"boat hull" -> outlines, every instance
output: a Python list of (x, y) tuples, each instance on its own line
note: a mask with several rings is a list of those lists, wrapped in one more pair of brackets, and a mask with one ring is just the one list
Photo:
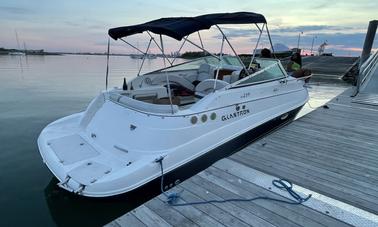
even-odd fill
[[(38, 141), (40, 153), (45, 163), (60, 182), (59, 186), (69, 191), (88, 197), (107, 197), (129, 192), (161, 177), (160, 166), (155, 160), (163, 156), (164, 172), (170, 174), (183, 167), (183, 172), (196, 172), (197, 164), (192, 164), (194, 160), (198, 161), (206, 167), (213, 163), (208, 157), (215, 161), (239, 149), (270, 130), (275, 128), (291, 119), (308, 100), (308, 91), (302, 87), (300, 82), (291, 80), (286, 83), (276, 81), (251, 87), (246, 87), (213, 93), (202, 99), (187, 111), (183, 110), (176, 114), (156, 114), (144, 112), (131, 106), (124, 105), (111, 97), (112, 92), (104, 92), (94, 99), (85, 112), (69, 116), (58, 120), (50, 124), (42, 131)], [(183, 179), (179, 174), (174, 174), (172, 180), (167, 176), (167, 184), (172, 186)], [(208, 106), (214, 107), (209, 110)]]
[[(271, 133), (294, 120), (294, 119), (303, 106), (297, 108), (279, 116), (261, 125), (256, 127), (233, 139), (211, 150), (199, 157), (169, 172), (164, 172), (164, 183), (163, 188), (166, 190), (171, 188), (184, 181), (194, 175), (204, 170), (220, 159), (225, 158), (239, 151), (245, 147)], [(160, 190), (161, 177), (158, 177), (153, 180), (138, 188), (123, 194), (126, 195), (129, 193), (136, 193), (145, 189)], [(281, 117), (287, 115), (288, 116), (283, 119)]]
[[(215, 162), (232, 154), (238, 151), (244, 147), (285, 124), (293, 120), (303, 106), (300, 106), (276, 117), (242, 134), (208, 151), (202, 155), (172, 170), (165, 172), (164, 188), (167, 189), (183, 181), (193, 175), (205, 169)], [(95, 196), (88, 194), (83, 194), (81, 195), (92, 197), (111, 197), (123, 195), (148, 188), (154, 190), (160, 190), (160, 175), (157, 176), (131, 190), (110, 195), (106, 194), (102, 195), (97, 193)], [(62, 182), (64, 180), (54, 167), (51, 161), (46, 161), (46, 154), (43, 154), (45, 149), (43, 147), (40, 140), (38, 140), (41, 154), (46, 164), (54, 175)], [(75, 115), (58, 120), (61, 121), (66, 121), (75, 118)], [(60, 184), (61, 187), (69, 191), (73, 192), (72, 188), (65, 187)]]

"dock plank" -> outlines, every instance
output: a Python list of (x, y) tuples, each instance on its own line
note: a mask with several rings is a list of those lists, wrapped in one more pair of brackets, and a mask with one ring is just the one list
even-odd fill
[(154, 212), (159, 214), (164, 220), (173, 226), (181, 226), (185, 227), (194, 226), (198, 226), (198, 225), (194, 223), (194, 222), (187, 218), (177, 211), (172, 209), (169, 210), (169, 212), (165, 212), (169, 209), (169, 205), (159, 199), (153, 199), (149, 201), (144, 205)]
[[(172, 209), (179, 212), (180, 213), (184, 216), (189, 219), (197, 225), (202, 226), (225, 226), (212, 217), (192, 206), (171, 206), (167, 211), (171, 210)], [(159, 197), (162, 201), (166, 201), (164, 195), (160, 195)]]
[(167, 227), (172, 226), (157, 214), (156, 213), (152, 211), (144, 205), (141, 205), (134, 210), (133, 214), (141, 221), (145, 224), (145, 225), (150, 226)]
[[(251, 198), (259, 196), (264, 196), (290, 201), (285, 198), (257, 187), (250, 183), (230, 174), (225, 171), (222, 171), (214, 167), (209, 167), (204, 173), (200, 173), (199, 176), (213, 182), (223, 188), (232, 192), (237, 195), (241, 198)], [(316, 220), (314, 220), (308, 216), (304, 215), (303, 209), (300, 213), (297, 209), (294, 209), (299, 205), (292, 205), (266, 200), (256, 200), (250, 203), (257, 204), (262, 207), (269, 210), (275, 214), (283, 217), (293, 223), (300, 226), (324, 226)]]
[(146, 227), (146, 225), (133, 215), (132, 212), (130, 212), (118, 218), (114, 221), (104, 226), (107, 227), (112, 227), (127, 226), (144, 227)]
[[(280, 215), (273, 212), (269, 209), (267, 209), (254, 202), (249, 203), (237, 202), (230, 202), (233, 204), (247, 211), (256, 215), (267, 222), (271, 223), (272, 225), (279, 226), (301, 226), (293, 222)], [(238, 198), (244, 198), (235, 192), (228, 190), (216, 183), (211, 179), (210, 181), (202, 176), (203, 172), (189, 179), (194, 181), (197, 184), (201, 185), (205, 190), (210, 192), (214, 194), (223, 199)], [(253, 216), (250, 217), (253, 218)]]
[[(212, 204), (205, 204), (196, 206), (195, 207), (208, 215), (216, 219), (217, 221), (226, 226), (248, 226), (245, 222), (239, 219), (234, 216), (229, 212), (222, 209)], [(181, 198), (182, 196), (181, 202), (197, 202), (201, 201), (202, 202), (206, 200), (208, 200), (202, 198), (187, 190), (185, 189), (189, 187), (184, 187), (184, 188), (180, 186), (178, 190), (182, 189)]]
[[(232, 203), (227, 203), (219, 204), (215, 203), (214, 205), (228, 212), (234, 216), (239, 218), (242, 221), (246, 223), (251, 226), (262, 227), (273, 227), (276, 226), (258, 216), (253, 213), (255, 212), (250, 212)], [(204, 200), (221, 200), (224, 199), (211, 192), (206, 190), (203, 186), (201, 179), (197, 179), (198, 181), (192, 180), (190, 180), (183, 183), (183, 187), (187, 190), (188, 190), (202, 198)], [(194, 183), (196, 182), (200, 184), (198, 184)]]
[[(256, 158), (250, 159), (252, 158), (239, 157), (233, 156), (232, 159), (236, 161), (247, 165), (263, 172), (270, 174), (274, 174), (278, 177), (288, 179), (294, 183), (306, 188), (316, 191), (320, 193), (337, 199), (348, 203), (353, 205), (357, 207), (363, 208), (371, 212), (375, 212), (377, 205), (372, 201), (367, 200), (360, 197), (361, 193), (356, 192), (347, 190), (343, 187), (338, 185), (331, 181), (326, 182), (320, 178), (311, 176), (305, 172), (299, 172), (286, 166), (282, 166), (282, 163), (276, 164), (266, 159)], [(363, 193), (362, 196), (367, 197)]]
[[(313, 165), (314, 167), (321, 168), (330, 172), (330, 174), (334, 173), (339, 174), (346, 178), (350, 179), (359, 183), (366, 184), (370, 187), (378, 180), (378, 171), (370, 171), (362, 167), (347, 163), (345, 159), (341, 156), (335, 158), (335, 154), (331, 157), (324, 153), (315, 151), (314, 149), (304, 148), (292, 150), (283, 149), (278, 142), (276, 145), (275, 141), (269, 141), (263, 146), (252, 147), (248, 148), (252, 153), (255, 149), (259, 150), (272, 153), (272, 154), (285, 156), (297, 161), (302, 162), (307, 165)], [(309, 153), (304, 157), (301, 152)], [(360, 170), (366, 170), (362, 172)]]

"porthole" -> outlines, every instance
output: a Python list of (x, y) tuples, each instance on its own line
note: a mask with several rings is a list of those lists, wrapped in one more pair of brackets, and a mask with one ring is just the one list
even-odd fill
[(192, 124), (196, 124), (198, 122), (198, 118), (195, 116), (191, 117), (191, 120), (190, 120)]
[(211, 120), (215, 120), (216, 118), (216, 113), (212, 113), (210, 116), (210, 118)]
[(206, 114), (205, 114), (201, 116), (201, 120), (204, 124), (206, 122), (208, 117), (207, 116)]

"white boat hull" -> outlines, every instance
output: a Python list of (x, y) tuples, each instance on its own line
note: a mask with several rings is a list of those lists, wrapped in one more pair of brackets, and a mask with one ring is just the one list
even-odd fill
[[(308, 100), (308, 92), (303, 86), (303, 82), (291, 78), (285, 85), (276, 81), (260, 85), (255, 85), (252, 91), (250, 87), (234, 89), (230, 89), (227, 93), (216, 93), (197, 105), (198, 110), (203, 109), (200, 105), (213, 107), (200, 112), (194, 108), (182, 114), (167, 116), (159, 114), (153, 114), (126, 107), (109, 99), (109, 94), (105, 92), (101, 94), (91, 103), (86, 111), (63, 118), (52, 123), (43, 130), (38, 140), (39, 149), (44, 161), (53, 174), (59, 179), (61, 187), (84, 196), (95, 197), (103, 197), (112, 196), (132, 191), (161, 176), (160, 167), (154, 160), (160, 157), (164, 157), (164, 172), (168, 173), (168, 185), (179, 178), (169, 180), (169, 175), (176, 171), (191, 168), (188, 164), (204, 158), (215, 151), (230, 149), (225, 153), (230, 153), (255, 139), (263, 133), (291, 119)], [(197, 122), (193, 124), (192, 120), (195, 115)], [(233, 100), (240, 100), (236, 104)]]

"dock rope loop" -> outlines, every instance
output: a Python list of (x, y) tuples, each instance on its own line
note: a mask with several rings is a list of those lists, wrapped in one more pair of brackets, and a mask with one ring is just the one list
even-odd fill
[(249, 202), (257, 200), (267, 200), (279, 202), (294, 205), (299, 205), (306, 201), (310, 199), (312, 195), (310, 193), (307, 197), (303, 197), (293, 190), (293, 184), (289, 180), (283, 179), (276, 179), (272, 181), (272, 185), (279, 189), (287, 191), (294, 200), (289, 200), (277, 199), (272, 197), (260, 196), (251, 198), (243, 199), (236, 198), (220, 200), (208, 200), (196, 202), (176, 203), (180, 196), (183, 191), (170, 193), (165, 192), (163, 187), (164, 181), (164, 175), (163, 162), (164, 156), (159, 158), (154, 161), (160, 164), (161, 176), (161, 182), (160, 186), (161, 188), (161, 192), (165, 195), (167, 199), (166, 201), (169, 205), (174, 206), (180, 206), (197, 205), (213, 203), (239, 202)]
[(180, 198), (180, 195), (183, 190), (180, 192), (174, 192), (168, 193), (164, 191), (164, 186), (163, 188), (164, 182), (164, 178), (163, 161), (164, 157), (162, 156), (158, 158), (154, 161), (160, 164), (161, 176), (160, 188), (162, 193), (166, 196), (167, 200), (166, 201), (167, 203), (172, 205), (173, 204)]

